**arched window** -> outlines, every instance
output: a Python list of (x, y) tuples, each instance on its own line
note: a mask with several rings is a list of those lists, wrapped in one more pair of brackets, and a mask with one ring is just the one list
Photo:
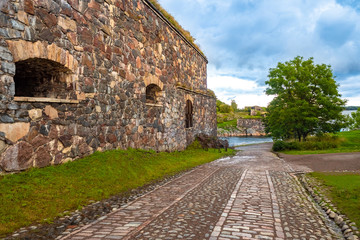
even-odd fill
[(51, 60), (39, 58), (30, 58), (25, 60), (16, 62), (16, 72), (14, 77), (15, 85), (15, 96), (28, 97), (38, 97), (57, 98), (61, 98), (65, 99), (70, 97), (73, 87), (70, 83), (67, 85), (67, 78), (71, 71), (63, 65), (57, 62)]
[(189, 100), (186, 101), (185, 114), (185, 127), (188, 128), (189, 128), (193, 127), (193, 106), (191, 101)]
[(159, 98), (161, 92), (161, 88), (155, 84), (149, 84), (146, 88), (146, 103), (149, 103), (154, 104), (159, 103), (160, 99)]

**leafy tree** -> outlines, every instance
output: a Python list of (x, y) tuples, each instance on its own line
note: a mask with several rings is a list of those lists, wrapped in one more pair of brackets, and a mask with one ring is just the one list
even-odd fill
[(233, 112), (237, 112), (238, 111), (238, 107), (236, 102), (234, 101), (236, 100), (231, 100), (231, 107), (233, 110)]
[(345, 126), (345, 117), (340, 113), (343, 111), (346, 101), (340, 99), (341, 95), (338, 92), (338, 88), (332, 72), (331, 66), (323, 64), (319, 65), (314, 63), (312, 58), (305, 60), (298, 56), (292, 60), (284, 63), (278, 63), (277, 67), (269, 70), (267, 85), (266, 94), (275, 96), (267, 108), (268, 112), (265, 118), (266, 131), (271, 134), (276, 139), (286, 139), (294, 137), (300, 141), (305, 140), (308, 135), (330, 132), (336, 132)]
[(232, 112), (233, 109), (232, 109), (230, 105), (225, 104), (221, 104), (223, 105), (220, 105), (220, 112), (223, 113), (228, 113)]
[(352, 112), (351, 114), (351, 118), (350, 116), (348, 120), (349, 122), (349, 128), (352, 130), (360, 129), (360, 108), (358, 108), (356, 112)]

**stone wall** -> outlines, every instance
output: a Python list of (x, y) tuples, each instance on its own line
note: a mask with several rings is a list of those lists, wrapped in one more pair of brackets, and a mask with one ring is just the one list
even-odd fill
[(237, 122), (237, 128), (243, 130), (241, 131), (244, 136), (264, 136), (266, 135), (265, 131), (265, 127), (262, 121), (262, 119), (238, 119)]
[[(137, 148), (165, 151), (183, 150), (196, 134), (201, 133), (216, 135), (216, 99), (207, 94), (206, 58), (200, 53), (146, 0), (1, 0), (0, 8), (0, 168), (8, 172), (66, 162), (92, 153), (97, 150)], [(193, 103), (193, 127), (185, 129), (185, 109), (187, 99)], [(146, 88), (155, 85), (158, 92), (147, 94), (157, 98), (147, 102)]]

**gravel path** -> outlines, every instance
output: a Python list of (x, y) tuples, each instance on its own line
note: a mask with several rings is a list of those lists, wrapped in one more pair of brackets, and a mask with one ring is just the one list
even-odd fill
[(271, 145), (266, 144), (242, 147), (236, 156), (218, 160), (190, 171), (142, 196), (93, 223), (67, 235), (58, 236), (58, 239), (120, 239), (124, 240), (133, 239), (170, 239), (193, 239), (197, 240), (208, 239), (212, 240), (251, 239), (344, 239), (340, 231), (314, 203), (292, 173), (303, 170), (303, 166), (293, 164), (289, 165), (269, 151)]

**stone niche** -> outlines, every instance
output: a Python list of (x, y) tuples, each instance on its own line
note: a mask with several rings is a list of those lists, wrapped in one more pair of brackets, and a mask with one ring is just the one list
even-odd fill
[(5, 0), (0, 7), (0, 171), (14, 172), (33, 167), (40, 167), (59, 164), (77, 159), (97, 151), (132, 148), (151, 149), (159, 151), (169, 151), (182, 150), (193, 140), (195, 135), (201, 133), (216, 135), (216, 99), (207, 94), (206, 75), (207, 59), (160, 14), (148, 0), (73, 1), (69, 0), (58, 1), (54, 0), (30, 1)]
[(16, 69), (14, 80), (16, 88), (15, 89), (15, 96), (30, 97), (64, 98), (63, 99), (71, 98), (71, 93), (73, 89), (72, 85), (67, 83), (71, 71), (64, 66), (57, 62), (45, 59), (37, 58), (31, 58), (26, 60), (20, 61), (15, 63)]

